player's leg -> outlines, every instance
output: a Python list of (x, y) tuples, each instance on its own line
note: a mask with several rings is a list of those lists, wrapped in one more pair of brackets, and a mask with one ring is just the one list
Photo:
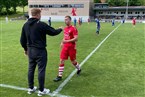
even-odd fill
[(38, 74), (39, 86), (39, 90), (42, 91), (43, 91), (44, 87), (44, 85), (45, 79), (44, 81), (45, 77), (45, 75), (47, 60), (47, 55), (45, 51), (44, 50), (38, 59), (37, 57), (38, 69)]
[(50, 27), (51, 25), (51, 20), (50, 22)]
[(59, 70), (58, 76), (61, 77), (62, 77), (64, 69), (64, 65), (65, 61), (66, 60), (60, 59)]
[(58, 73), (57, 77), (52, 81), (57, 82), (61, 80), (62, 80), (62, 76), (64, 69), (65, 60), (69, 59), (68, 58), (68, 52), (67, 48), (63, 47), (60, 54), (60, 61)]
[(29, 85), (28, 94), (30, 94), (36, 91), (36, 87), (34, 87), (34, 74), (36, 66), (36, 63), (34, 59), (30, 58), (29, 59), (29, 63), (28, 76), (28, 83)]
[(64, 66), (65, 60), (61, 59), (60, 60), (59, 68), (58, 72), (58, 76), (52, 81), (57, 82), (62, 80), (63, 70), (64, 72)]
[(114, 22), (112, 22), (112, 26), (114, 26)]
[(98, 32), (98, 28), (96, 28), (96, 35)]
[(99, 27), (97, 27), (96, 33), (99, 34)]
[(100, 31), (100, 25), (98, 28), (98, 35)]
[(75, 60), (73, 61), (71, 61), (73, 65), (73, 67), (74, 65), (77, 70), (77, 74), (78, 76), (81, 72), (81, 69), (79, 63)]
[(39, 52), (37, 58), (36, 57), (37, 61), (36, 59), (38, 66), (38, 77), (39, 87), (38, 96), (41, 96), (50, 92), (50, 90), (49, 89), (45, 89), (44, 87), (45, 81), (45, 76), (47, 61), (47, 53), (46, 49), (42, 50), (39, 50)]
[(69, 51), (69, 54), (71, 62), (73, 65), (73, 67), (74, 65), (77, 70), (78, 70), (77, 73), (79, 75), (81, 71), (79, 64), (76, 60), (76, 49), (75, 48), (71, 48)]
[(133, 27), (135, 27), (135, 22), (131, 23), (133, 24)]
[(76, 26), (76, 22), (74, 22), (74, 26)]
[(37, 64), (33, 54), (35, 53), (32, 52), (32, 48), (29, 48), (28, 50), (29, 56), (28, 54), (29, 62), (28, 75), (28, 83), (29, 85), (28, 94), (30, 94), (36, 91), (36, 87), (34, 87), (34, 75), (35, 69)]

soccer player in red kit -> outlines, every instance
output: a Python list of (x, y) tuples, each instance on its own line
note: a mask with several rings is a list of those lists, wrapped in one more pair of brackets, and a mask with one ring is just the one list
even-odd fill
[(133, 17), (132, 23), (135, 28), (136, 23), (136, 19), (134, 18)]
[(76, 43), (78, 39), (78, 32), (76, 28), (77, 27), (72, 26), (71, 23), (71, 17), (69, 16), (65, 16), (65, 21), (66, 27), (64, 29), (64, 37), (61, 43), (61, 47), (62, 49), (60, 54), (60, 58), (59, 71), (58, 75), (54, 80), (54, 82), (58, 82), (58, 81), (62, 80), (62, 76), (64, 69), (65, 60), (67, 60), (69, 56), (71, 61), (71, 62), (77, 70), (77, 75), (79, 75), (81, 71), (79, 64), (76, 60)]
[(79, 26), (81, 26), (81, 18), (79, 18), (78, 21)]

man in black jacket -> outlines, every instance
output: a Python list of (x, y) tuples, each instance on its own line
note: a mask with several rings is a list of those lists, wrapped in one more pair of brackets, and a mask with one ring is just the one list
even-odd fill
[(41, 10), (39, 9), (33, 9), (31, 10), (32, 18), (28, 19), (28, 20), (24, 25), (22, 29), (22, 32), (20, 42), (22, 46), (24, 49), (25, 54), (28, 55), (29, 62), (28, 77), (28, 81), (29, 85), (28, 94), (30, 94), (36, 91), (36, 89), (38, 88), (34, 87), (34, 74), (37, 63), (38, 65), (38, 75), (39, 87), (38, 96), (43, 96), (41, 95), (49, 93), (50, 90), (44, 88), (45, 79), (45, 75), (47, 60), (46, 40), (46, 35), (54, 36), (59, 34), (62, 30), (62, 28), (56, 29), (56, 30), (53, 28), (49, 26), (45, 23), (40, 21), (41, 15)]

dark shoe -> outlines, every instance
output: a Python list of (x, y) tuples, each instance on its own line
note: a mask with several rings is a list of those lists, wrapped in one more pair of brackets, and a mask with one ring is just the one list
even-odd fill
[(62, 77), (58, 76), (52, 81), (57, 82), (62, 80)]
[(77, 71), (77, 75), (80, 75), (81, 71), (81, 69)]

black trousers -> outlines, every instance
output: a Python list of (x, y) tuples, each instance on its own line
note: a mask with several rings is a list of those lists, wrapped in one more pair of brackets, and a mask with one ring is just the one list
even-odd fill
[(29, 88), (33, 89), (34, 85), (34, 76), (36, 65), (38, 65), (38, 76), (39, 86), (39, 90), (42, 91), (44, 90), (45, 76), (46, 67), (47, 61), (47, 53), (46, 49), (41, 49), (30, 47), (28, 49), (29, 66), (28, 73), (28, 78)]

